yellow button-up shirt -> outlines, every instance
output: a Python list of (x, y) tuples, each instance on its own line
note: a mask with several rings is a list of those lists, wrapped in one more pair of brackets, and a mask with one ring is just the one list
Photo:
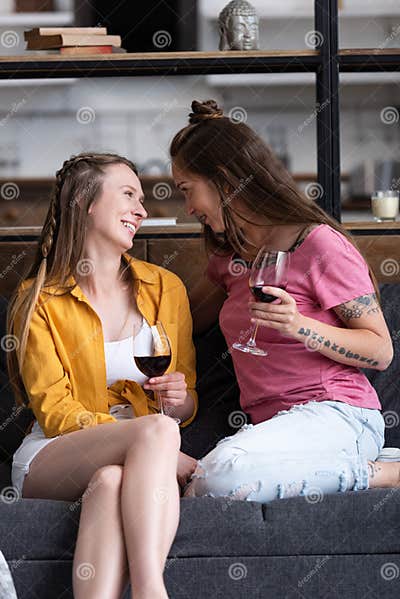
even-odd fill
[[(118, 421), (108, 412), (111, 406), (122, 403), (130, 403), (137, 417), (157, 412), (156, 402), (148, 396), (140, 385), (130, 380), (120, 380), (107, 388), (103, 333), (101, 320), (72, 276), (67, 283), (75, 286), (70, 292), (56, 296), (49, 295), (57, 290), (54, 286), (41, 292), (30, 326), (26, 354), (21, 374), (32, 410), (46, 437), (52, 437), (99, 424)], [(157, 319), (163, 323), (171, 343), (171, 362), (167, 372), (179, 371), (185, 375), (187, 387), (194, 399), (194, 414), (180, 426), (187, 426), (193, 419), (197, 411), (198, 403), (195, 387), (195, 352), (192, 340), (192, 322), (186, 290), (180, 279), (173, 273), (155, 265), (134, 259), (128, 254), (123, 254), (124, 258), (129, 264), (135, 284), (138, 309), (151, 326)], [(22, 284), (21, 289), (29, 285), (30, 279)]]

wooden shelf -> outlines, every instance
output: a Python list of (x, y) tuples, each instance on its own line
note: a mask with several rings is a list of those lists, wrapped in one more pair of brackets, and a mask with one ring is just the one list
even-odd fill
[[(136, 238), (143, 238), (165, 236), (169, 237), (194, 236), (200, 235), (202, 230), (202, 224), (197, 223), (184, 223), (173, 226), (143, 226), (137, 233)], [(353, 222), (343, 223), (345, 228), (355, 233), (366, 231), (370, 234), (376, 235), (377, 234), (400, 234), (400, 221), (388, 223), (379, 223), (366, 221), (364, 222)], [(14, 238), (17, 241), (36, 238), (40, 235), (42, 226), (31, 226), (29, 227), (0, 227), (0, 239), (8, 238), (11, 242)]]
[(341, 72), (372, 72), (393, 71), (400, 70), (400, 48), (387, 48), (383, 49), (377, 48), (368, 49), (368, 48), (362, 49), (340, 49), (338, 59), (339, 68)]
[[(53, 79), (68, 77), (106, 77), (137, 76), (234, 74), (316, 72), (321, 61), (320, 53), (316, 50), (288, 50), (266, 51), (253, 51), (127, 53), (81, 57), (61, 56), (57, 54), (45, 54), (37, 52), (31, 55), (9, 56), (0, 56), (0, 79), (47, 78)], [(339, 51), (338, 61), (341, 72), (371, 72), (400, 70), (400, 48), (380, 49), (343, 49)]]
[(342, 224), (348, 229), (355, 231), (363, 230), (374, 231), (382, 231), (383, 234), (387, 233), (387, 231), (397, 231), (400, 235), (400, 221), (381, 223), (374, 221), (353, 221), (349, 222), (343, 222)]
[[(150, 226), (142, 225), (135, 238), (166, 237), (196, 236), (200, 235), (203, 226), (196, 222), (197, 223), (184, 223), (171, 226)], [(41, 226), (31, 226), (27, 227), (0, 227), (0, 238), (3, 242), (6, 237), (8, 241), (14, 241), (34, 240), (38, 238), (41, 232), (42, 228)]]
[(81, 77), (144, 76), (238, 73), (287, 72), (315, 72), (320, 62), (319, 52), (312, 50), (288, 51), (261, 51), (183, 52), (127, 53), (107, 55), (99, 55), (95, 57), (73, 57), (39, 53), (32, 55), (0, 56), (0, 75), (1, 79)]

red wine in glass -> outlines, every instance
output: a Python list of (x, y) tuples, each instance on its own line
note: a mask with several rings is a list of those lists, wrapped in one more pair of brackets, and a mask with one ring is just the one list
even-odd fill
[(135, 362), (138, 368), (143, 374), (149, 378), (161, 376), (163, 375), (169, 366), (171, 361), (171, 355), (162, 355), (160, 356), (134, 356)]
[[(262, 289), (264, 285), (257, 285), (250, 287), (250, 288), (256, 300), (257, 301), (265, 303), (270, 303), (275, 300), (279, 298), (276, 296), (269, 294), (263, 292)], [(279, 287), (284, 290), (286, 289), (286, 285), (280, 285), (277, 287)]]
[[(161, 376), (166, 372), (171, 362), (171, 348), (169, 339), (165, 330), (161, 322), (157, 321), (156, 324), (150, 327), (152, 336), (151, 345), (149, 349), (148, 355), (136, 355), (134, 340), (134, 360), (138, 368), (145, 376), (149, 378)], [(165, 414), (160, 392), (155, 392), (161, 414)], [(179, 424), (181, 419), (173, 418)]]
[[(249, 286), (256, 300), (265, 303), (269, 303), (279, 298), (273, 294), (265, 293), (262, 290), (264, 286), (277, 287), (282, 289), (286, 289), (287, 283), (287, 276), (289, 264), (289, 253), (282, 251), (270, 251), (263, 246), (259, 251), (252, 265), (249, 281)], [(258, 328), (258, 323), (253, 329), (250, 339), (245, 344), (241, 343), (234, 343), (232, 347), (240, 351), (254, 355), (267, 356), (268, 352), (258, 347), (256, 343), (256, 336)]]

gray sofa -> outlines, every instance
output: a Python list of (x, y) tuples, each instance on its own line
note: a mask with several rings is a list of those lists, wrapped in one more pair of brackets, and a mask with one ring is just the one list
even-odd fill
[[(282, 499), (264, 505), (250, 502), (203, 498), (181, 500), (181, 520), (177, 536), (170, 553), (165, 575), (170, 597), (174, 599), (202, 599), (207, 597), (237, 599), (247, 598), (326, 599), (397, 599), (400, 595), (400, 489), (373, 489), (362, 492), (349, 492), (326, 496), (320, 501), (302, 497)], [(0, 482), (3, 492), (0, 503), (0, 548), (9, 564), (19, 599), (68, 599), (72, 597), (71, 570), (80, 510), (79, 505), (63, 501), (16, 499), (10, 485), (10, 461), (32, 417), (28, 410), (17, 412), (14, 408), (5, 370), (4, 355), (2, 351), (0, 421)], [(196, 457), (202, 457), (222, 437), (234, 432), (240, 423), (238, 395), (229, 356), (217, 326), (206, 334), (197, 339), (200, 403), (199, 417), (183, 432), (182, 450)], [(386, 422), (386, 446), (400, 446), (400, 386), (399, 382), (400, 354), (400, 284), (381, 285), (384, 311), (395, 347), (395, 358), (386, 372), (365, 371), (380, 395)], [(5, 302), (1, 307), (1, 319), (4, 328)], [(127, 587), (124, 598), (131, 596)]]

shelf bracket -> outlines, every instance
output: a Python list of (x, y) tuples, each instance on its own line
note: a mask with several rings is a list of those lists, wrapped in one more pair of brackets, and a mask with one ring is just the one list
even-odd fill
[(339, 96), (338, 38), (338, 0), (315, 0), (315, 35), (321, 55), (321, 63), (316, 75), (317, 147), (318, 164), (317, 164), (319, 191), (317, 195), (317, 202), (323, 209), (340, 222), (341, 217), (340, 160)]

